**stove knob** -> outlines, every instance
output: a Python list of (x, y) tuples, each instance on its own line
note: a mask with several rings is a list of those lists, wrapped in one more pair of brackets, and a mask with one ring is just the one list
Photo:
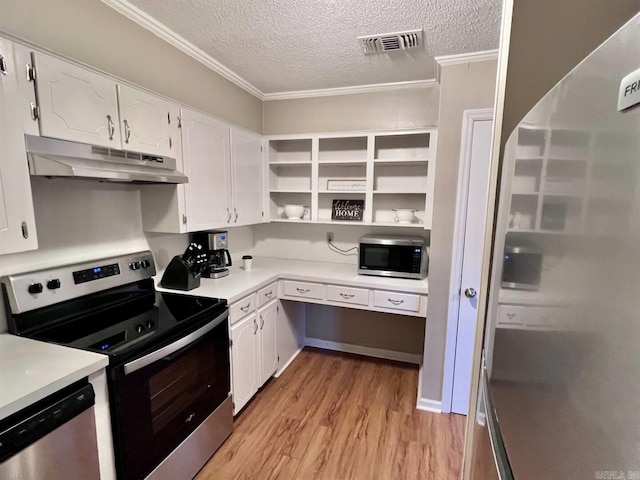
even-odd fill
[(129, 265), (129, 267), (133, 270), (137, 270), (139, 269), (141, 265), (140, 262), (131, 262)]
[(152, 320), (148, 320), (145, 325), (146, 325), (146, 328), (149, 329), (149, 330), (154, 328), (155, 324)]
[(151, 263), (147, 260), (142, 260), (140, 263), (141, 267), (146, 269), (146, 268), (150, 267)]
[(28, 291), (29, 293), (34, 294), (42, 293), (43, 291), (43, 285), (40, 283), (34, 283), (30, 285), (29, 284)]
[(60, 288), (61, 284), (59, 279), (52, 279), (47, 282), (47, 288), (51, 290), (57, 289)]
[(140, 334), (144, 332), (145, 330), (145, 326), (142, 324), (138, 324), (135, 328), (137, 333)]

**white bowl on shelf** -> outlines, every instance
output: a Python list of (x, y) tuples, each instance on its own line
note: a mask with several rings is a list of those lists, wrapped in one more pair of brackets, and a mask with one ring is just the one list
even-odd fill
[(413, 223), (416, 218), (414, 213), (418, 210), (412, 209), (393, 209), (394, 213), (394, 220), (395, 222), (404, 224)]
[(309, 211), (304, 205), (286, 204), (282, 206), (284, 210), (284, 215), (289, 219), (295, 219), (299, 220), (303, 218)]

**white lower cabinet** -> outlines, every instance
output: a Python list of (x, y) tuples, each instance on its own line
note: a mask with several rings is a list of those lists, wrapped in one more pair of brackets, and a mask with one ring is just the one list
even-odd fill
[(258, 358), (259, 348), (257, 316), (254, 312), (241, 321), (231, 326), (231, 350), (234, 416), (241, 410), (257, 391), (259, 387), (258, 372), (259, 365)]
[(260, 385), (262, 385), (276, 372), (278, 365), (278, 361), (276, 335), (276, 325), (278, 310), (278, 305), (276, 300), (259, 309), (258, 313), (259, 335), (259, 341)]
[[(262, 306), (254, 312), (255, 298), (253, 294), (233, 304), (230, 308), (231, 325), (230, 329), (231, 340), (232, 383), (234, 410), (234, 416), (245, 406), (258, 390), (275, 372), (278, 366), (277, 341), (277, 326), (278, 304), (277, 299)], [(249, 304), (249, 314), (242, 313)], [(245, 315), (240, 321), (236, 319)]]

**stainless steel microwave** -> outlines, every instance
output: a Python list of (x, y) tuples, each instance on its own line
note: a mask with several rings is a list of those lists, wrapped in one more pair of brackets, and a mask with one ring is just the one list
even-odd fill
[(504, 253), (501, 285), (503, 288), (529, 290), (537, 290), (540, 284), (543, 256), (542, 250), (536, 247), (530, 246), (507, 246)]
[(428, 255), (428, 247), (425, 243), (425, 239), (420, 237), (368, 235), (360, 238), (359, 251), (359, 274), (416, 279), (421, 279), (427, 277)]

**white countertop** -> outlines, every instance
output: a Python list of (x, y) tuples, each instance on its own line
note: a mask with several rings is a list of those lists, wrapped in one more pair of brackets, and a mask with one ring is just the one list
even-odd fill
[(5, 333), (0, 335), (0, 420), (41, 399), (75, 382), (100, 370), (108, 365), (108, 356), (28, 339)]
[[(417, 280), (358, 275), (356, 265), (321, 262), (306, 261), (264, 257), (254, 257), (251, 271), (246, 271), (240, 266), (235, 264), (231, 267), (229, 276), (218, 279), (201, 278), (200, 287), (184, 293), (201, 296), (225, 299), (230, 303), (237, 301), (249, 293), (280, 279), (314, 282), (321, 282), (367, 288), (376, 288), (386, 290), (421, 294), (426, 295), (428, 291), (428, 279)], [(159, 287), (163, 271), (155, 277), (158, 290), (165, 291), (173, 291)]]

